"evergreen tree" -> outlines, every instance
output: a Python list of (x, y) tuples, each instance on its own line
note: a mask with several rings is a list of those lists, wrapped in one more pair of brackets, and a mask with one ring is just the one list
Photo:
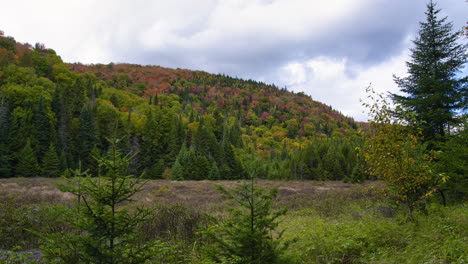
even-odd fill
[(192, 145), (191, 145), (195, 151), (196, 154), (201, 155), (207, 156), (209, 154), (208, 143), (207, 141), (208, 137), (206, 128), (204, 124), (204, 120), (202, 117), (199, 123), (198, 127), (193, 136)]
[[(33, 115), (32, 111), (25, 109), (21, 107), (16, 107), (11, 114), (11, 121), (8, 130), (8, 147), (11, 152), (19, 152), (26, 144), (29, 139), (30, 144), (34, 145), (31, 139), (35, 139), (35, 131), (33, 119)], [(16, 160), (16, 157), (13, 158)]]
[(167, 160), (171, 163), (175, 160), (179, 152), (184, 140), (185, 135), (184, 130), (184, 126), (182, 120), (178, 117), (174, 115), (173, 120), (171, 126), (171, 130), (169, 134), (168, 151)]
[(16, 176), (19, 177), (28, 177), (35, 176), (39, 175), (40, 168), (39, 168), (36, 155), (33, 150), (31, 146), (30, 140), (28, 139), (26, 144), (22, 150), (18, 153), (17, 152), (18, 163), (16, 167)]
[(41, 96), (38, 103), (37, 109), (34, 116), (35, 122), (36, 136), (37, 146), (36, 148), (38, 157), (42, 158), (47, 150), (48, 149), (52, 131), (46, 111), (44, 103), (44, 98)]
[(67, 155), (65, 151), (64, 150), (63, 148), (62, 151), (61, 151), (59, 159), (60, 163), (60, 171), (62, 171), (62, 172), (68, 169), (69, 168), (68, 163)]
[(190, 167), (194, 169), (189, 171), (189, 173), (191, 176), (190, 178), (194, 180), (203, 180), (208, 178), (211, 171), (211, 168), (210, 163), (206, 157), (204, 156), (197, 155), (193, 155), (192, 158)]
[(186, 147), (185, 143), (184, 143), (181, 148), (175, 162), (174, 163), (172, 169), (173, 179), (176, 180), (182, 180), (186, 179), (187, 175), (188, 168), (190, 164), (190, 159), (188, 151)]
[(102, 157), (101, 158), (100, 152), (97, 146), (98, 145), (94, 145), (89, 156), (88, 162), (87, 165), (87, 169), (88, 169), (90, 174), (93, 175), (99, 175), (99, 161)]
[(145, 178), (148, 179), (161, 179), (165, 169), (164, 159), (160, 159), (155, 163), (148, 169), (144, 175)]
[(436, 165), (437, 170), (446, 174), (448, 177), (447, 183), (442, 186), (443, 189), (448, 190), (448, 198), (449, 202), (456, 201), (462, 201), (466, 202), (468, 199), (468, 117), (465, 117), (463, 128), (456, 134), (449, 136), (448, 139), (442, 147), (442, 151), (439, 156), (439, 159)]
[(78, 203), (75, 208), (66, 209), (57, 212), (64, 219), (71, 229), (68, 234), (54, 233), (46, 235), (41, 250), (47, 262), (56, 263), (94, 263), (111, 264), (124, 263), (133, 264), (145, 263), (157, 257), (155, 252), (159, 246), (156, 242), (142, 243), (138, 240), (137, 231), (138, 225), (145, 221), (149, 215), (149, 210), (141, 208), (130, 210), (121, 206), (124, 203), (129, 201), (136, 193), (140, 191), (144, 183), (142, 179), (128, 174), (131, 156), (121, 154), (117, 147), (119, 140), (113, 139), (110, 147), (109, 156), (98, 160), (105, 173), (98, 178), (93, 178), (77, 169), (73, 173), (74, 177), (67, 183), (59, 186), (60, 190), (72, 193), (77, 196)]
[(223, 147), (224, 151), (224, 161), (228, 168), (229, 168), (230, 174), (231, 175), (227, 176), (221, 175), (224, 179), (242, 179), (245, 177), (243, 168), (236, 156), (235, 156), (233, 148), (231, 144), (227, 142), (225, 142)]
[(0, 101), (0, 178), (5, 178), (11, 176), (11, 166), (7, 154), (9, 150), (8, 145), (8, 139), (9, 117), (9, 113), (7, 105), (5, 101), (5, 96), (2, 90)]
[(221, 147), (217, 140), (215, 135), (211, 129), (206, 128), (206, 134), (205, 132), (206, 138), (206, 142), (210, 158), (215, 160), (216, 162), (221, 163), (223, 158)]
[(11, 166), (7, 156), (0, 150), (0, 178), (6, 178), (11, 176)]
[(223, 130), (224, 118), (220, 112), (218, 108), (217, 107), (214, 111), (213, 116), (215, 119), (215, 123), (213, 128), (213, 132), (215, 135), (217, 140), (220, 141), (221, 141), (223, 134)]
[(237, 188), (229, 190), (217, 184), (218, 189), (222, 194), (224, 198), (234, 201), (238, 207), (228, 209), (232, 216), (224, 222), (218, 222), (216, 226), (212, 226), (204, 233), (214, 242), (212, 247), (208, 247), (208, 256), (216, 263), (264, 264), (262, 263), (277, 264), (289, 263), (288, 259), (283, 256), (285, 252), (292, 241), (281, 241), (283, 232), (277, 232), (274, 238), (273, 234), (279, 223), (278, 218), (286, 214), (286, 209), (275, 211), (272, 210), (272, 202), (277, 195), (278, 189), (274, 188), (267, 193), (262, 189), (255, 188), (253, 178), (251, 183), (237, 184)]
[(153, 164), (159, 160), (161, 156), (161, 152), (160, 147), (162, 134), (158, 122), (156, 114), (151, 110), (147, 114), (147, 120), (144, 128), (143, 135), (142, 145), (141, 145), (143, 161), (142, 162), (144, 168), (151, 168)]
[(176, 160), (172, 168), (172, 179), (177, 181), (181, 181), (184, 180), (185, 173), (184, 169), (178, 160)]
[(216, 162), (215, 160), (212, 164), (211, 169), (208, 180), (219, 180), (220, 178), (220, 173)]
[(233, 179), (232, 172), (228, 165), (226, 163), (222, 163), (220, 167), (219, 166), (220, 175), (220, 179), (225, 180), (229, 180)]
[(393, 94), (393, 100), (400, 104), (408, 110), (414, 111), (417, 115), (417, 121), (423, 125), (425, 139), (441, 139), (449, 129), (451, 125), (458, 122), (456, 114), (459, 109), (467, 109), (468, 77), (459, 78), (455, 75), (467, 61), (467, 55), (468, 44), (459, 44), (458, 40), (460, 36), (459, 32), (452, 32), (452, 23), (446, 21), (447, 17), (439, 19), (438, 15), (440, 11), (436, 9), (436, 5), (432, 0), (427, 4), (426, 21), (420, 23), (419, 37), (413, 41), (414, 47), (411, 51), (411, 59), (407, 64), (409, 76), (403, 78), (395, 77), (395, 82), (405, 94), (401, 95)]
[(0, 93), (0, 146), (3, 145), (7, 146), (8, 140), (8, 130), (10, 122), (10, 115), (9, 110), (5, 101), (5, 95), (3, 90), (1, 95)]
[(360, 183), (364, 181), (365, 177), (364, 171), (361, 164), (357, 163), (356, 164), (353, 169), (349, 178), (349, 181), (352, 183)]
[(183, 166), (185, 174), (184, 177), (185, 180), (194, 180), (203, 178), (203, 176), (205, 176), (200, 173), (201, 169), (200, 164), (197, 164), (197, 161), (198, 157), (192, 147), (191, 147), (186, 151), (185, 155), (182, 156), (180, 160), (179, 160), (181, 165)]
[(60, 161), (56, 151), (55, 146), (51, 143), (48, 150), (46, 151), (44, 156), (42, 165), (43, 169), (43, 175), (47, 177), (58, 177), (60, 173)]
[(231, 144), (235, 147), (241, 148), (243, 145), (241, 135), (242, 135), (242, 131), (240, 127), (240, 125), (238, 121), (235, 121), (233, 125), (228, 129), (227, 134), (228, 139)]
[(97, 136), (97, 131), (95, 119), (92, 107), (89, 103), (83, 107), (80, 114), (80, 132), (79, 136), (80, 140), (79, 145), (79, 158), (82, 162), (85, 169), (89, 168), (90, 164), (94, 162), (92, 157), (90, 155), (94, 147), (97, 142), (98, 137)]

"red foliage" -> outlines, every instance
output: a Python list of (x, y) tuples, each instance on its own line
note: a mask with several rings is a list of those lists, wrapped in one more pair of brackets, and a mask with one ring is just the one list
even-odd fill
[(266, 121), (266, 120), (270, 115), (271, 117), (271, 114), (267, 112), (263, 112), (260, 117), (260, 118), (262, 121)]

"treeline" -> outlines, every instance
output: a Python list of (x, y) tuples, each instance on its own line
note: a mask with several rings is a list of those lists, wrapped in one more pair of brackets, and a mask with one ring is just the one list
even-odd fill
[[(356, 148), (362, 145), (362, 136), (355, 130), (356, 124), (351, 120), (301, 94), (294, 94), (278, 88), (253, 81), (244, 81), (226, 76), (187, 71), (176, 73), (177, 79), (163, 75), (169, 85), (166, 90), (149, 91), (144, 83), (133, 83), (139, 76), (106, 79), (110, 72), (146, 68), (135, 66), (124, 68), (111, 64), (107, 67), (99, 67), (103, 73), (90, 71), (79, 73), (71, 70), (52, 49), (48, 49), (39, 43), (34, 46), (18, 43), (11, 37), (1, 35), (0, 43), (0, 177), (30, 177), (34, 176), (57, 177), (69, 169), (81, 168), (89, 170), (92, 175), (98, 175), (102, 173), (98, 163), (99, 158), (106, 155), (109, 149), (108, 138), (114, 137), (123, 138), (118, 147), (124, 152), (136, 154), (130, 166), (132, 174), (137, 175), (144, 172), (146, 178), (166, 178), (178, 180), (203, 180), (241, 179), (254, 172), (260, 177), (272, 179), (364, 180)], [(313, 112), (320, 108), (327, 109), (317, 117)]]

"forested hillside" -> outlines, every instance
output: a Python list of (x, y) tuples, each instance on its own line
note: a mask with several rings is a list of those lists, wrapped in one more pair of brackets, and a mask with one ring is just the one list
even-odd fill
[(240, 179), (252, 172), (262, 178), (276, 179), (361, 180), (364, 176), (359, 165), (361, 161), (356, 151), (364, 139), (357, 123), (328, 106), (315, 101), (303, 93), (295, 93), (264, 83), (195, 71), (126, 64), (88, 65), (64, 63), (56, 52), (40, 44), (33, 46), (19, 43), (1, 33), (0, 41), (0, 177), (23, 176), (38, 176), (56, 177), (69, 168), (83, 167), (96, 176), (99, 171), (96, 159), (107, 154), (109, 137), (125, 138), (119, 146), (123, 152), (136, 154), (131, 165), (133, 174), (145, 173), (146, 178), (166, 178), (179, 180), (196, 179)]

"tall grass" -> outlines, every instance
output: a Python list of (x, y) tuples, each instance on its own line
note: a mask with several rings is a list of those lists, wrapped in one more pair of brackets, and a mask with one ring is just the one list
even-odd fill
[(437, 205), (432, 205), (428, 215), (417, 214), (414, 222), (408, 222), (406, 216), (401, 211), (397, 211), (395, 217), (386, 217), (377, 211), (364, 211), (362, 216), (354, 219), (345, 214), (337, 217), (325, 217), (313, 209), (305, 209), (292, 213), (284, 223), (287, 232), (285, 236), (298, 238), (298, 242), (292, 252), (298, 259), (299, 263), (416, 263), (468, 263), (468, 221), (466, 205), (453, 206), (449, 208), (443, 208)]
[[(462, 204), (444, 208), (434, 202), (427, 207), (428, 215), (416, 214), (414, 222), (407, 222), (405, 211), (388, 201), (383, 194), (383, 185), (377, 182), (355, 185), (336, 182), (301, 182), (297, 181), (285, 182), (259, 181), (257, 186), (268, 189), (280, 184), (278, 196), (273, 205), (277, 208), (288, 208), (289, 212), (282, 220), (280, 229), (285, 229), (284, 239), (298, 238), (298, 242), (289, 247), (289, 255), (299, 263), (464, 263), (468, 263), (468, 206)], [(139, 227), (139, 237), (142, 242), (154, 239), (164, 241), (166, 254), (156, 263), (207, 263), (202, 250), (205, 242), (200, 234), (203, 229), (211, 224), (212, 217), (222, 218), (227, 215), (225, 210), (229, 203), (222, 200), (211, 181), (191, 182), (150, 181), (132, 203), (125, 205), (131, 207), (137, 203), (152, 209), (152, 216)], [(40, 241), (29, 229), (45, 233), (60, 230), (67, 233), (67, 225), (60, 221), (60, 217), (51, 217), (47, 212), (48, 206), (67, 205), (73, 202), (72, 196), (57, 191), (51, 179), (0, 179), (0, 249), (12, 249), (19, 245), (23, 250), (39, 248)], [(238, 181), (222, 181), (217, 183), (227, 187), (233, 187)]]

